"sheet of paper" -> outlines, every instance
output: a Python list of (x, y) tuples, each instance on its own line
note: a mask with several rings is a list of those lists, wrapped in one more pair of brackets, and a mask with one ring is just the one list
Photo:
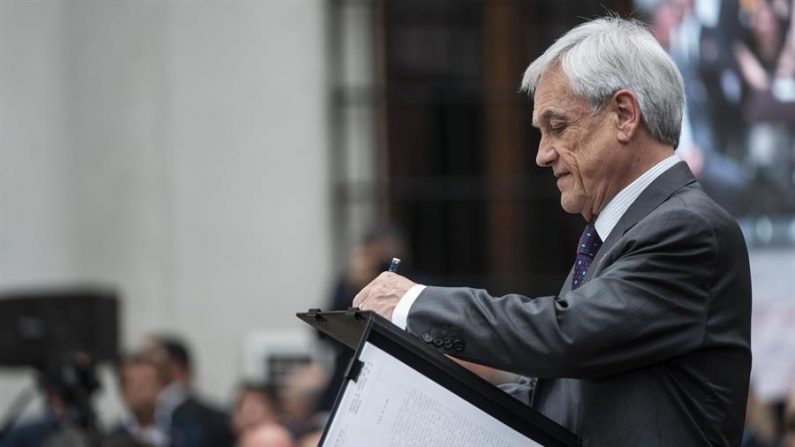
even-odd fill
[(525, 436), (421, 374), (374, 345), (366, 343), (359, 358), (364, 364), (357, 381), (349, 383), (327, 433), (323, 447), (336, 447), (381, 446), (388, 447), (443, 446), (470, 447), (514, 447), (541, 446)]

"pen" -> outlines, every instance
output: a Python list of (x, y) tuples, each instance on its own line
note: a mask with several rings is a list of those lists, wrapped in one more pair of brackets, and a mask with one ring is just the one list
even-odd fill
[(393, 257), (390, 265), (388, 271), (391, 272), (396, 273), (401, 262), (400, 258)]

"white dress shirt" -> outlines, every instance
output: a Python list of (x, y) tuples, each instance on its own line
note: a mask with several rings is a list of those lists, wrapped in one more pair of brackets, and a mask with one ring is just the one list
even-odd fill
[[(602, 241), (606, 240), (623, 215), (645, 189), (659, 176), (681, 160), (678, 156), (674, 154), (656, 164), (615, 195), (599, 214), (595, 222), (594, 226)], [(391, 321), (400, 328), (405, 330), (407, 326), (407, 318), (411, 307), (426, 286), (418, 284), (409, 289), (400, 300), (394, 310)]]

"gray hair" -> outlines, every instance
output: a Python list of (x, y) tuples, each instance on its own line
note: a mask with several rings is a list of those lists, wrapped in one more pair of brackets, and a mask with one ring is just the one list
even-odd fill
[(623, 88), (633, 92), (638, 100), (642, 119), (652, 136), (663, 143), (678, 146), (684, 103), (683, 80), (673, 61), (641, 22), (613, 17), (605, 17), (579, 25), (561, 37), (528, 67), (523, 76), (521, 89), (533, 95), (541, 76), (546, 70), (559, 63), (575, 94), (584, 98), (590, 103), (594, 114), (600, 111), (614, 93)]

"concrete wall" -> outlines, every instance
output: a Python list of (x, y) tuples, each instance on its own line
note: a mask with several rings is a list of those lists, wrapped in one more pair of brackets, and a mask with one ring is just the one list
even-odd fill
[[(89, 280), (118, 286), (124, 298), (123, 337), (125, 346), (136, 346), (147, 332), (166, 330), (183, 334), (193, 343), (199, 371), (198, 389), (216, 401), (226, 402), (242, 372), (244, 338), (253, 330), (304, 330), (292, 313), (319, 304), (331, 281), (330, 185), (327, 155), (327, 84), (324, 37), (326, 4), (322, 0), (216, 1), (193, 2), (67, 1), (11, 1), (0, 2), (0, 277), (0, 290), (26, 285)], [(0, 414), (28, 377), (27, 372), (0, 370)]]

